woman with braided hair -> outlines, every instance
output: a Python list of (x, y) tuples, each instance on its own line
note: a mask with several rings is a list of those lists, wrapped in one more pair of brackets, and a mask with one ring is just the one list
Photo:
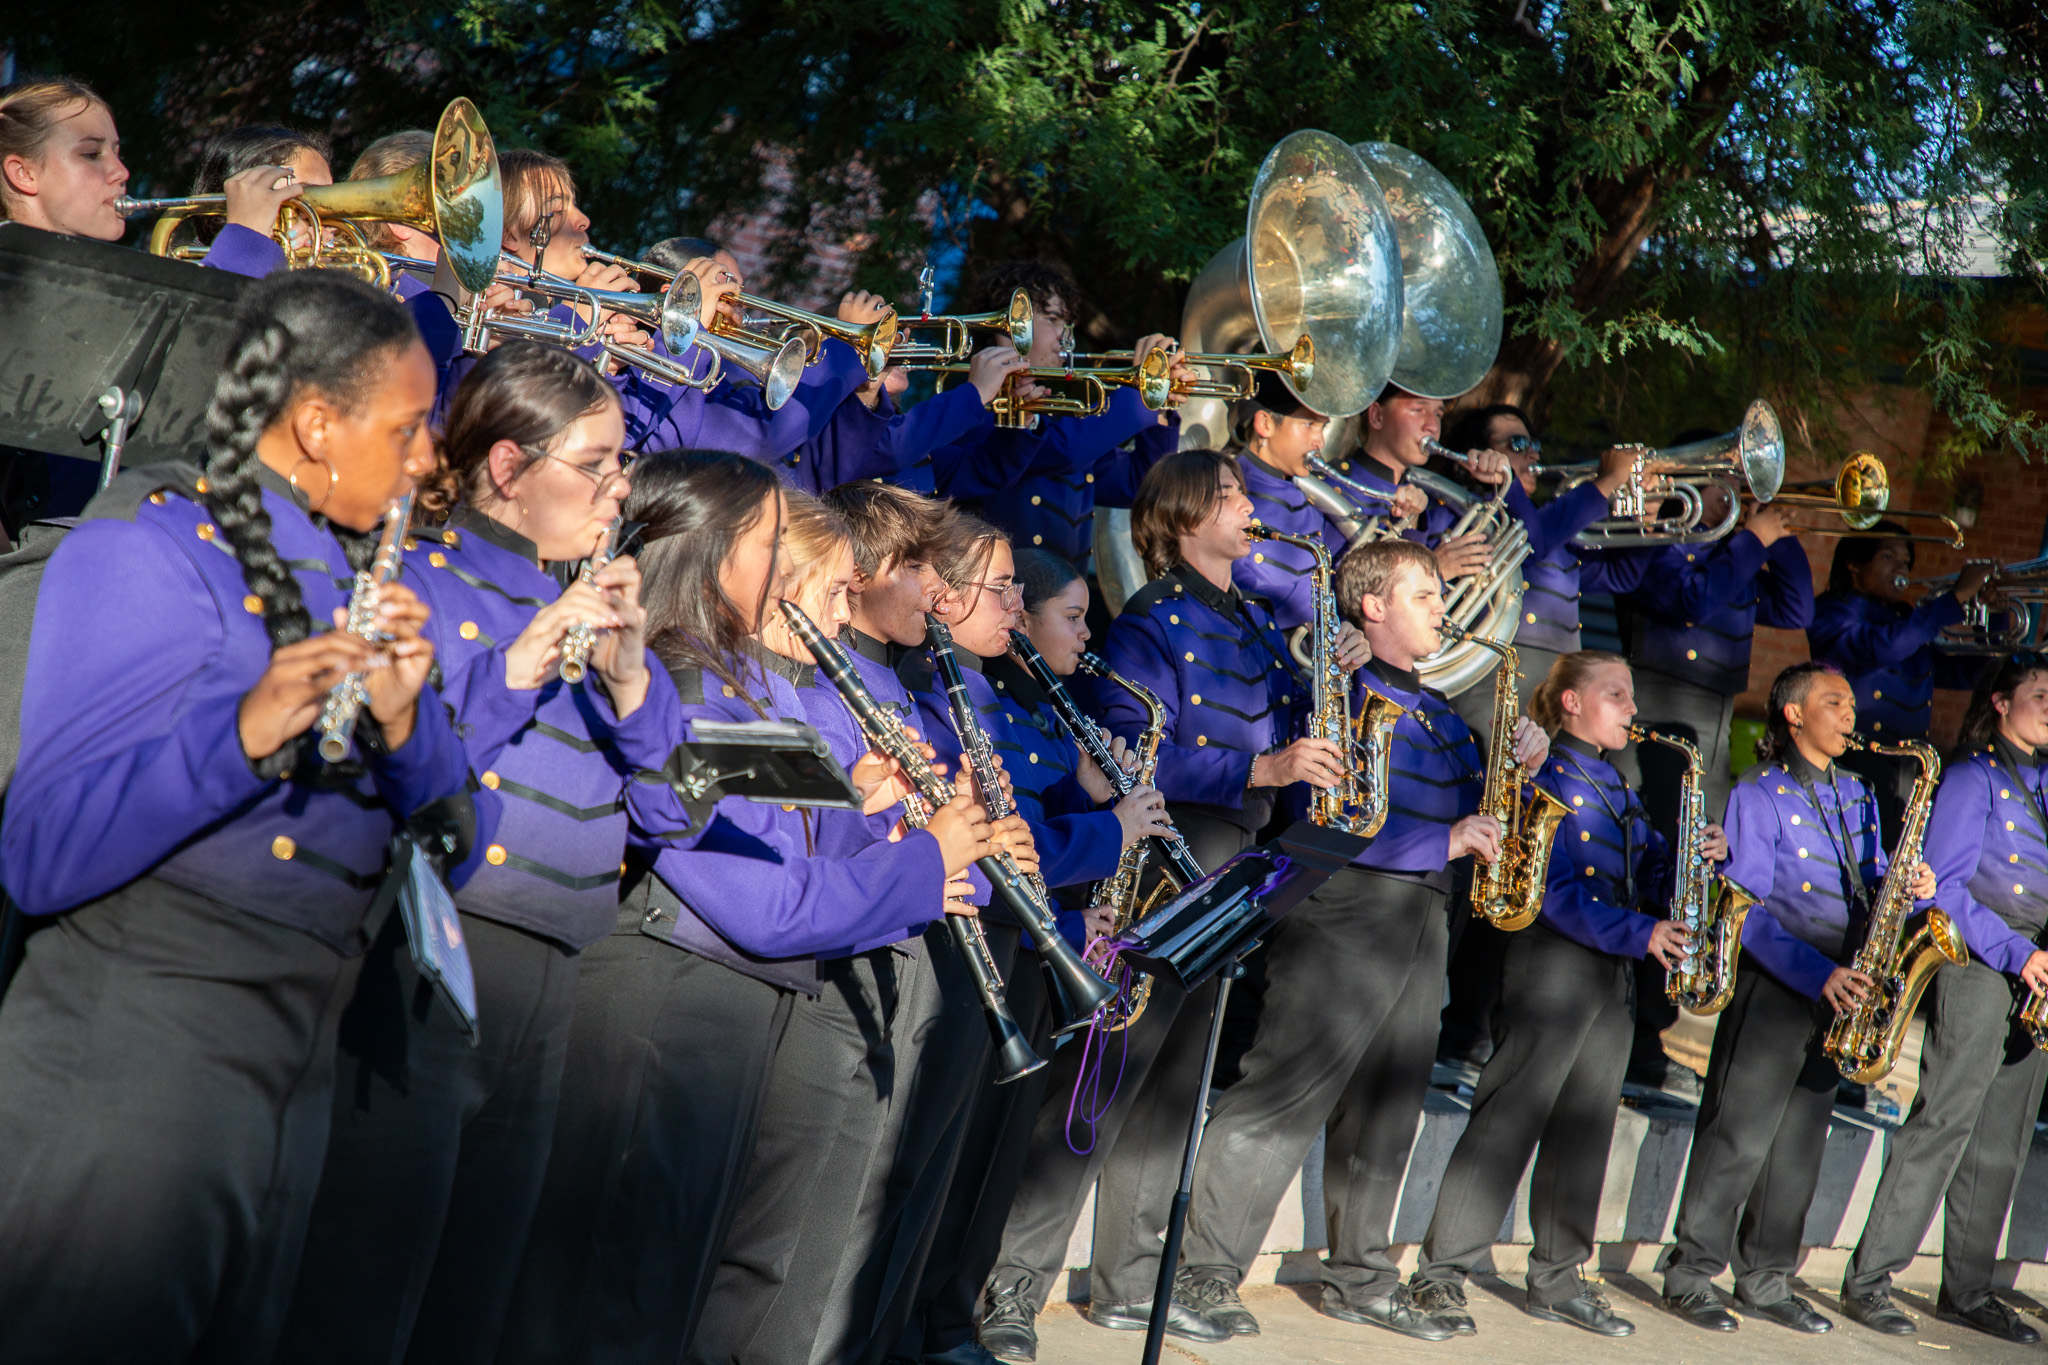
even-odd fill
[[(41, 588), (22, 702), (23, 751), (0, 828), (0, 877), (26, 913), (42, 919), (0, 1013), (0, 1209), (0, 1359), (12, 1361), (267, 1359), (294, 1273), (327, 1138), (336, 1028), (370, 938), (392, 839), (409, 821), (462, 816), (468, 764), (427, 681), (434, 659), (420, 599), (398, 583), (379, 590), (380, 647), (341, 630), (353, 570), (368, 563), (385, 510), (433, 465), (425, 421), (434, 396), (432, 369), (404, 308), (365, 284), (324, 270), (265, 279), (246, 293), (207, 415), (210, 454), (205, 476), (169, 465), (134, 471), (53, 553)], [(309, 733), (331, 688), (352, 671), (364, 674), (368, 699), (343, 762), (323, 762)]]

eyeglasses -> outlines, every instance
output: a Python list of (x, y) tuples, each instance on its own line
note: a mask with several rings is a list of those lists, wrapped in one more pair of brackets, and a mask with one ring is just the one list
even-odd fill
[(1508, 451), (1513, 454), (1540, 453), (1542, 448), (1541, 441), (1530, 435), (1515, 435), (1508, 439)]
[(1011, 610), (1021, 605), (1023, 598), (1023, 585), (1013, 580), (1007, 583), (973, 582), (965, 586), (995, 595), (1000, 609)]
[(637, 452), (623, 451), (618, 455), (618, 467), (611, 470), (593, 469), (572, 462), (550, 452), (529, 447), (521, 448), (540, 459), (551, 460), (591, 481), (594, 486), (592, 497), (593, 504), (607, 497), (623, 498), (629, 490), (630, 470), (637, 457)]

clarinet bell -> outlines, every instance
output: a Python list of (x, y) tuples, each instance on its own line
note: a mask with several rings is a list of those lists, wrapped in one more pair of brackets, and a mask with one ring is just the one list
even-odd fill
[(1082, 1029), (1093, 1023), (1100, 1010), (1119, 996), (1116, 986), (1091, 969), (1063, 938), (1056, 937), (1056, 942), (1051, 951), (1040, 951), (1040, 959), (1051, 1001), (1055, 1038)]
[(998, 1072), (994, 1082), (1000, 1085), (1015, 1081), (1046, 1066), (1047, 1062), (1035, 1052), (1012, 1015), (1006, 1010), (999, 1013), (988, 1011), (987, 1015), (996, 1049)]

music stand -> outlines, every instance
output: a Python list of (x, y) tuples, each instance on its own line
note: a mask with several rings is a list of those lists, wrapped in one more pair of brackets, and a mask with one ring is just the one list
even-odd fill
[(635, 780), (670, 786), (681, 800), (694, 826), (707, 822), (718, 802), (730, 795), (758, 803), (859, 810), (863, 804), (848, 775), (814, 727), (804, 723), (783, 721), (724, 722), (698, 720), (689, 723), (690, 741), (676, 746), (661, 770), (639, 773)]
[(153, 256), (120, 246), (0, 222), (0, 444), (100, 462), (103, 489), (122, 465), (180, 460), (203, 467), (206, 459), (205, 416), (247, 277)]
[(1200, 1148), (1207, 1122), (1207, 1100), (1232, 982), (1243, 973), (1240, 960), (1276, 922), (1360, 853), (1371, 840), (1300, 820), (1270, 842), (1243, 851), (1127, 931), (1116, 941), (1117, 957), (1178, 982), (1190, 994), (1215, 975), (1223, 977), (1212, 1011), (1179, 1181), (1169, 1215), (1143, 1352), (1143, 1365), (1157, 1365), (1161, 1353)]

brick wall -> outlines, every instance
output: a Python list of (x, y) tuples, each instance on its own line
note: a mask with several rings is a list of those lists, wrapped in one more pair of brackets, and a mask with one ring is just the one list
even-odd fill
[[(1959, 552), (1937, 544), (1919, 545), (1915, 576), (1951, 573), (1966, 559), (1985, 558), (2007, 563), (2039, 556), (2044, 527), (2048, 522), (2048, 462), (2027, 463), (2012, 454), (1989, 455), (1973, 462), (1954, 480), (1922, 479), (1915, 472), (1925, 455), (1947, 433), (1946, 419), (1934, 414), (1923, 394), (1888, 387), (1853, 405), (1844, 422), (1849, 444), (1826, 459), (1793, 458), (1787, 480), (1830, 478), (1850, 450), (1870, 450), (1884, 460), (1892, 474), (1892, 506), (1949, 512), (1958, 485), (1981, 484), (1984, 494), (1977, 524), (1966, 530), (1967, 548)], [(1751, 688), (1737, 700), (1738, 715), (1762, 717), (1770, 681), (1782, 668), (1809, 656), (1804, 632), (1758, 628), (1751, 666)], [(1965, 693), (1937, 690), (1933, 728), (1937, 741), (1951, 741), (1967, 700)], [(1824, 590), (1837, 538), (1803, 537), (1818, 590)], [(2021, 407), (2048, 408), (2048, 390), (2022, 394)], [(1907, 522), (1916, 531), (1938, 528), (1939, 522)], [(1792, 431), (1787, 443), (1800, 446)]]

